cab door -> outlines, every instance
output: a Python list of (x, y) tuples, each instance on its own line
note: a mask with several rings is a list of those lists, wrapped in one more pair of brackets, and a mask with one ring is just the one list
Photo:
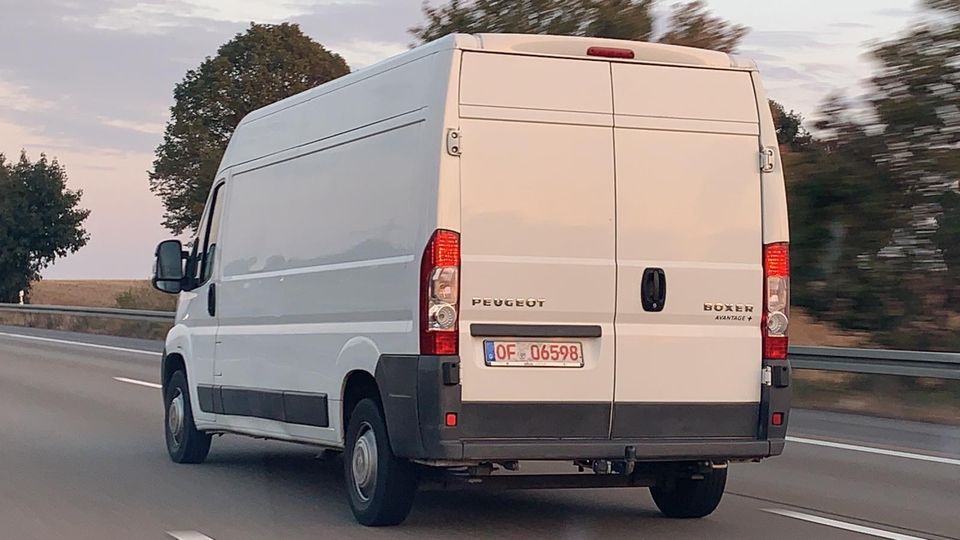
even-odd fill
[(217, 263), (217, 248), (222, 210), (226, 189), (225, 179), (220, 178), (213, 188), (192, 247), (188, 272), (193, 283), (192, 289), (181, 294), (178, 309), (178, 320), (189, 329), (191, 351), (187, 352), (190, 358), (188, 374), (191, 392), (191, 402), (199, 405), (193, 412), (198, 421), (216, 421), (210, 388), (214, 378), (214, 366), (219, 319), (216, 312), (216, 287), (215, 278)]

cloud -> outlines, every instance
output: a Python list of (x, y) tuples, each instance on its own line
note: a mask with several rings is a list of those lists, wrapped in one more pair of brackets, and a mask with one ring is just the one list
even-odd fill
[(754, 30), (744, 39), (745, 45), (756, 46), (763, 48), (775, 48), (780, 50), (816, 48), (823, 48), (831, 46), (816, 37), (811, 32), (783, 30)]
[(165, 125), (161, 123), (145, 122), (141, 122), (123, 119), (101, 117), (99, 119), (103, 125), (120, 129), (128, 130), (148, 134), (163, 134)]
[(869, 29), (873, 28), (871, 25), (863, 23), (846, 21), (831, 23), (829, 26), (833, 28), (848, 29)]
[(779, 62), (787, 60), (782, 56), (772, 54), (751, 48), (740, 48), (740, 54), (758, 62)]
[(29, 87), (11, 82), (11, 81), (0, 80), (0, 110), (8, 110), (25, 112), (34, 111), (42, 111), (49, 110), (55, 107), (56, 103), (54, 100), (40, 98), (35, 95)]
[(872, 11), (872, 14), (885, 17), (900, 18), (906, 20), (916, 15), (916, 9), (904, 8), (892, 7), (894, 8), (884, 8)]
[(832, 75), (847, 75), (851, 72), (849, 67), (841, 64), (835, 64), (809, 62), (798, 64), (806, 71), (816, 73), (827, 76)]
[(329, 48), (338, 53), (346, 59), (351, 67), (355, 69), (366, 67), (387, 58), (408, 50), (408, 48), (404, 43), (396, 42), (388, 42), (357, 40), (353, 40), (345, 43), (337, 43), (331, 44)]
[[(319, 6), (335, 3), (335, 0), (172, 0), (168, 1), (139, 1), (122, 5), (102, 6), (98, 11), (96, 4), (92, 4), (93, 8), (71, 15), (63, 16), (66, 22), (85, 24), (97, 29), (149, 35), (166, 35), (178, 28), (193, 26), (199, 21), (212, 21), (234, 23), (246, 23), (253, 21), (264, 23), (275, 23), (311, 13)], [(359, 1), (345, 3), (353, 4)]]
[(809, 73), (800, 71), (792, 67), (782, 66), (772, 66), (763, 70), (764, 79), (771, 80), (777, 80), (788, 81), (792, 83), (799, 83), (802, 81), (815, 81), (816, 77)]

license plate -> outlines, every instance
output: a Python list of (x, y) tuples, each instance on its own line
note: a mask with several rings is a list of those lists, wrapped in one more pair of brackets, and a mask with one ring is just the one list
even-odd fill
[(559, 367), (583, 367), (583, 351), (581, 342), (545, 342), (523, 341), (502, 341), (484, 340), (484, 347), (485, 362), (489, 366)]

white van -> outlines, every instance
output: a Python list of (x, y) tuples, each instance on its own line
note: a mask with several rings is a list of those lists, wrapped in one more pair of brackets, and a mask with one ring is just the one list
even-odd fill
[[(789, 368), (787, 363), (788, 225), (784, 183), (771, 114), (754, 63), (718, 52), (655, 44), (589, 38), (515, 35), (452, 35), (251, 113), (236, 128), (216, 177), (192, 252), (169, 240), (158, 247), (156, 287), (180, 294), (176, 324), (167, 337), (162, 369), (167, 448), (174, 461), (196, 463), (206, 458), (212, 434), (229, 433), (300, 442), (342, 451), (352, 512), (365, 525), (397, 524), (407, 516), (419, 482), (444, 486), (537, 487), (649, 486), (658, 507), (669, 517), (701, 517), (713, 511), (721, 499), (730, 461), (754, 461), (783, 452), (789, 403)], [(549, 460), (564, 468), (546, 476), (514, 472), (527, 460)]]

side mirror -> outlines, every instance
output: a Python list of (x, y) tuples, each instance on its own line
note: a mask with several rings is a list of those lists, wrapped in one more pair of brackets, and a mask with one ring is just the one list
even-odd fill
[(181, 242), (177, 240), (166, 240), (159, 244), (155, 253), (154, 275), (152, 279), (153, 286), (162, 292), (177, 294), (183, 289), (184, 267), (184, 254)]

